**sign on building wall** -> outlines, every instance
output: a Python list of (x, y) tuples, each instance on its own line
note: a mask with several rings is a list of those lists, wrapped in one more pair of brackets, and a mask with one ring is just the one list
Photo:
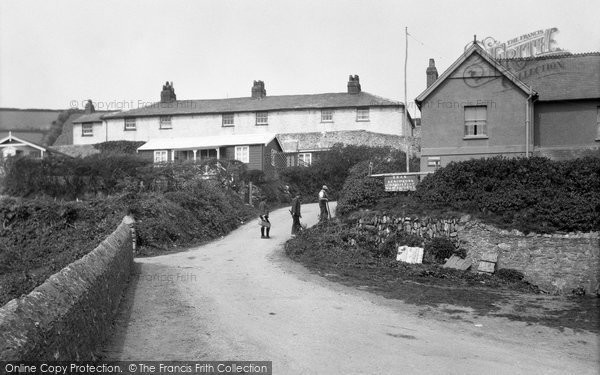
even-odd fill
[(395, 176), (388, 176), (384, 177), (384, 186), (386, 192), (405, 191), (412, 191), (416, 190), (416, 186), (419, 178), (415, 175), (397, 175)]

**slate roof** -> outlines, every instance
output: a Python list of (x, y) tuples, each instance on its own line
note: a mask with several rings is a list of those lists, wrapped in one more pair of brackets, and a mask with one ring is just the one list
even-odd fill
[(588, 99), (600, 99), (600, 52), (581, 54), (566, 54), (543, 56), (531, 58), (505, 59), (497, 61), (509, 70), (520, 80), (534, 89), (538, 94), (538, 101)]
[(196, 137), (176, 138), (160, 138), (152, 139), (137, 149), (138, 151), (149, 150), (174, 150), (212, 148), (225, 146), (246, 145), (261, 144), (266, 145), (276, 138), (276, 135), (271, 133), (264, 133), (260, 134), (247, 134), (237, 135), (215, 136)]
[(72, 157), (81, 157), (81, 158), (100, 153), (100, 150), (96, 149), (93, 145), (52, 145), (52, 149)]
[(93, 112), (95, 113), (88, 114), (84, 114), (72, 121), (72, 123), (84, 123), (97, 122), (101, 122), (104, 117), (114, 113), (117, 113), (115, 112)]
[(198, 114), (263, 111), (332, 108), (392, 106), (404, 106), (401, 102), (392, 101), (366, 92), (361, 92), (356, 94), (342, 93), (333, 93), (298, 95), (267, 96), (260, 99), (254, 99), (249, 97), (222, 99), (188, 100), (179, 100), (168, 103), (159, 102), (142, 108), (105, 115), (104, 119), (115, 119), (119, 118), (170, 115)]

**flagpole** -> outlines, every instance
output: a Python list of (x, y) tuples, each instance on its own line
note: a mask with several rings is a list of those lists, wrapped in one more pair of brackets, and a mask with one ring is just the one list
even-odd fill
[(405, 53), (404, 76), (404, 126), (406, 150), (406, 172), (410, 172), (409, 163), (409, 156), (410, 144), (408, 139), (408, 135), (409, 131), (408, 130), (409, 126), (408, 121), (407, 96), (407, 64), (408, 44), (408, 40), (407, 35), (408, 37), (407, 27), (405, 27)]

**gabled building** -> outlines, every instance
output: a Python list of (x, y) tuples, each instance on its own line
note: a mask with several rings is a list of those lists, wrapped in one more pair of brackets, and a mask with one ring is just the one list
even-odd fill
[(496, 60), (474, 42), (439, 78), (432, 58), (426, 71), (428, 88), (414, 100), (421, 111), (421, 171), (430, 171), (454, 161), (499, 155), (520, 156), (539, 154), (559, 159), (576, 157), (600, 148), (600, 53), (574, 55), (566, 54), (522, 59)]
[(42, 145), (22, 139), (11, 134), (10, 130), (8, 136), (0, 139), (0, 159), (15, 156), (28, 156), (34, 158), (42, 159), (52, 154), (67, 156), (61, 152), (52, 149)]
[[(264, 81), (254, 81), (250, 97), (204, 100), (177, 100), (173, 84), (168, 82), (163, 86), (160, 102), (142, 108), (99, 116), (83, 116), (74, 123), (73, 132), (74, 144), (91, 144), (115, 140), (145, 141), (153, 145), (180, 139), (193, 139), (200, 142), (195, 146), (185, 142), (187, 151), (204, 150), (206, 145), (200, 140), (207, 137), (217, 137), (221, 140), (238, 139), (253, 135), (263, 135), (268, 137), (273, 134), (348, 131), (357, 131), (361, 130), (398, 136), (404, 136), (403, 126), (405, 105), (362, 91), (358, 75), (349, 77), (346, 92), (320, 94), (267, 96)], [(228, 146), (253, 146), (249, 143), (227, 145), (220, 141), (209, 144), (214, 150)], [(220, 153), (219, 157), (236, 157), (234, 153)], [(182, 150), (181, 148), (168, 148), (161, 151)], [(171, 157), (177, 161), (180, 154), (174, 153)], [(412, 129), (412, 118), (408, 116), (409, 125)], [(159, 151), (152, 145), (153, 151)]]

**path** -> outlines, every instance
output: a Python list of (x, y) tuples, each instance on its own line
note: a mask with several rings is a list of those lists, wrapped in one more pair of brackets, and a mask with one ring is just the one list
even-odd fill
[[(416, 307), (330, 282), (292, 262), (283, 255), (282, 245), (289, 237), (291, 223), (288, 208), (272, 212), (272, 240), (261, 239), (258, 225), (251, 222), (219, 240), (184, 252), (136, 260), (138, 274), (121, 309), (114, 338), (105, 347), (106, 360), (272, 360), (274, 374), (598, 374), (598, 343), (595, 335), (566, 332), (495, 318), (482, 318), (477, 325), (459, 321), (420, 318)], [(310, 225), (316, 221), (317, 205), (303, 205), (304, 220)]]

